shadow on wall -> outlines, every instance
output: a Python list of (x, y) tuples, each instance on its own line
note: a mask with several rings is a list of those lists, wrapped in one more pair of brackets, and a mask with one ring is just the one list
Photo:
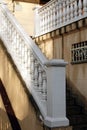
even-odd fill
[(82, 95), (80, 91), (76, 88), (75, 84), (73, 84), (73, 83), (68, 77), (66, 80), (66, 86), (67, 88), (65, 89), (69, 89), (72, 94), (72, 96), (73, 94), (75, 98), (76, 96), (76, 101), (82, 105), (85, 109), (87, 112), (87, 99), (83, 96), (85, 95)]
[(31, 104), (33, 105), (33, 109), (35, 109), (30, 112), (32, 112), (31, 115), (29, 115), (25, 118), (22, 120), (18, 120), (20, 119), (16, 118), (16, 115), (13, 109), (10, 101), (4, 86), (1, 80), (0, 78), (0, 95), (4, 106), (3, 110), (1, 107), (0, 110), (0, 130), (23, 130), (21, 129), (25, 130), (29, 129), (30, 130), (32, 129), (33, 130), (37, 129), (35, 130), (45, 130), (45, 128), (42, 122), (41, 121), (40, 119), (39, 121), (39, 116), (40, 114), (36, 105), (34, 101), (32, 96), (29, 97), (30, 103)]
[[(0, 109), (0, 123), (1, 121), (0, 126), (1, 127), (0, 130), (4, 129), (3, 128), (3, 126), (5, 130), (10, 130), (12, 126), (12, 130), (21, 130), (21, 128), (16, 117), (13, 109), (7, 94), (5, 89), (2, 83), (1, 78), (0, 80), (0, 94), (5, 108), (6, 112), (4, 110)], [(7, 114), (8, 118), (6, 116)], [(8, 119), (9, 117), (9, 121)]]

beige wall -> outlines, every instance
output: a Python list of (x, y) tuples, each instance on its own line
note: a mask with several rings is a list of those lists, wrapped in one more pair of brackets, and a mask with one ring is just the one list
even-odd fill
[(62, 57), (62, 46), (63, 48), (62, 43), (62, 37), (60, 35), (59, 37), (55, 37), (54, 40), (53, 47), (54, 45), (53, 53), (53, 57), (59, 59), (63, 58)]
[(62, 51), (62, 45), (63, 47), (62, 42), (62, 36), (54, 36), (56, 35), (52, 36), (51, 36), (49, 32), (48, 34), (41, 37), (35, 39), (36, 44), (38, 45), (41, 50), (45, 55), (48, 59), (56, 58), (61, 59), (63, 54)]

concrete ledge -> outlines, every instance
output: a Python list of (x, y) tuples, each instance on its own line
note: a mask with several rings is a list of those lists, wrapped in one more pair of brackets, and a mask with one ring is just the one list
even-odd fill
[(69, 126), (69, 120), (68, 119), (64, 117), (65, 118), (57, 118), (53, 119), (55, 118), (46, 117), (45, 121), (44, 119), (44, 124), (49, 127), (53, 128), (54, 127), (58, 127)]
[(68, 65), (66, 64), (69, 64), (62, 59), (56, 60), (58, 59), (51, 59), (53, 60), (49, 60), (43, 64), (47, 65), (45, 66), (62, 66), (60, 67), (64, 66)]

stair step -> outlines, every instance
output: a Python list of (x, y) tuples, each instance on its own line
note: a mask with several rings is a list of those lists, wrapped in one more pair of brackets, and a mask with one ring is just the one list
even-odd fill
[(67, 99), (66, 102), (67, 106), (77, 105), (76, 104), (76, 102), (74, 98), (70, 98), (72, 99)]
[(67, 117), (70, 119), (70, 124), (73, 125), (80, 125), (78, 126), (85, 124), (87, 124), (87, 117), (84, 115), (71, 115)]
[(82, 107), (80, 106), (68, 106), (67, 109), (67, 115), (77, 115), (82, 114)]
[(74, 126), (72, 130), (87, 130), (87, 124), (82, 124), (84, 125), (78, 125)]
[(70, 122), (70, 125), (74, 128), (71, 130), (87, 130), (87, 112), (85, 111), (84, 110), (84, 105), (80, 100), (77, 95), (73, 93), (71, 89), (67, 87), (66, 92), (66, 104), (67, 116)]

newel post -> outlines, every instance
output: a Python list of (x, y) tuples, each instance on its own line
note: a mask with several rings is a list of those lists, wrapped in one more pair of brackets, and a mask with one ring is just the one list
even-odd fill
[(67, 126), (69, 125), (69, 121), (66, 117), (66, 85), (65, 81), (66, 83), (65, 74), (65, 68), (67, 63), (62, 60), (49, 60), (51, 61), (47, 61), (45, 64), (47, 67), (47, 115), (44, 122), (48, 127), (56, 127)]

